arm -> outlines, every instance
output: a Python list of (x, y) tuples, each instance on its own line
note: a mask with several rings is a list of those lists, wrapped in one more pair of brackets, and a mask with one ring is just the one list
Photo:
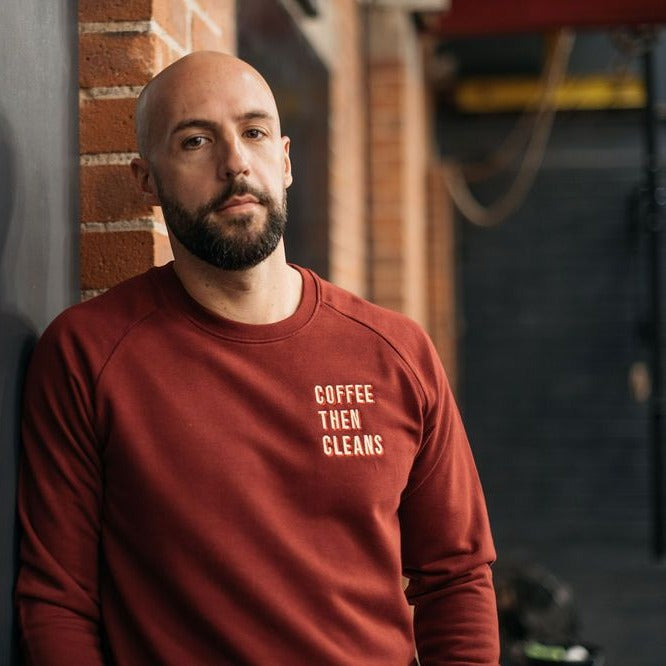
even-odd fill
[(100, 622), (98, 578), (102, 477), (100, 456), (92, 424), (91, 407), (92, 378), (83, 370), (83, 352), (64, 334), (58, 335), (56, 326), (48, 330), (35, 350), (26, 381), (23, 420), (23, 452), (19, 482), (19, 515), (22, 527), (21, 564), (16, 594), (22, 646), (27, 664), (37, 666), (100, 666), (104, 663), (100, 645)]
[(424, 423), (424, 441), (415, 461), (400, 507), (404, 574), (410, 580), (406, 593), (415, 608), (414, 621), (417, 649), (422, 666), (459, 666), (471, 664), (497, 665), (500, 661), (496, 605), (490, 568), (495, 556), (483, 494), (465, 432), (451, 392), (438, 361), (433, 361), (434, 393), (426, 397), (430, 405)]

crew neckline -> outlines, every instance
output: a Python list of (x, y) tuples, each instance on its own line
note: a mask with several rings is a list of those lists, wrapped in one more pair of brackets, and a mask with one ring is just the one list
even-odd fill
[(173, 260), (157, 270), (163, 279), (159, 281), (162, 292), (167, 302), (179, 313), (183, 315), (195, 325), (213, 335), (240, 342), (270, 342), (286, 338), (294, 334), (304, 327), (313, 317), (320, 301), (318, 281), (312, 271), (293, 264), (288, 264), (301, 274), (303, 288), (300, 302), (295, 312), (285, 319), (269, 324), (250, 324), (228, 319), (204, 307), (187, 292), (176, 273)]

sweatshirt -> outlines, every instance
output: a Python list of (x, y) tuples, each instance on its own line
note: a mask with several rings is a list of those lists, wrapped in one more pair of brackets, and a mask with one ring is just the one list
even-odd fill
[(295, 314), (269, 326), (244, 324), (214, 315), (188, 296), (170, 263), (132, 279), (91, 300), (68, 309), (49, 326), (36, 347), (26, 381), (18, 510), (23, 530), (17, 601), (25, 660), (32, 666), (168, 665), (410, 666), (417, 649), (421, 665), (498, 664), (497, 620), (490, 568), (495, 556), (483, 494), (460, 416), (434, 347), (420, 327), (402, 315), (374, 306), (300, 268), (304, 293)]

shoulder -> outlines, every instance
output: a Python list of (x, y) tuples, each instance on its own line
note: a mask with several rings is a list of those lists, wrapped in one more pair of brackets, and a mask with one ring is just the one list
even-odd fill
[(136, 325), (159, 309), (161, 300), (159, 284), (167, 267), (155, 268), (119, 284), (104, 293), (89, 300), (69, 307), (54, 319), (42, 335), (35, 350), (35, 355), (39, 361), (56, 356), (69, 363), (84, 363), (90, 367), (101, 366), (122, 338)]
[(374, 304), (356, 295), (321, 278), (317, 278), (320, 285), (322, 306), (329, 308), (340, 316), (368, 329), (384, 339), (390, 344), (405, 348), (420, 347), (429, 343), (429, 337), (420, 324), (402, 313)]
[(419, 383), (423, 384), (442, 372), (441, 363), (430, 337), (419, 323), (403, 314), (374, 304), (318, 277), (320, 287), (322, 307), (328, 310), (346, 325), (360, 327), (379, 344), (384, 345), (392, 350), (417, 376)]

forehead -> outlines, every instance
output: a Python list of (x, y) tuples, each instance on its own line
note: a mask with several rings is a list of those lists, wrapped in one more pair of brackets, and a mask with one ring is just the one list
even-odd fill
[(263, 112), (267, 119), (279, 124), (278, 114), (274, 99), (266, 83), (253, 70), (242, 68), (209, 68), (196, 69), (177, 73), (162, 82), (155, 98), (153, 118), (163, 117), (162, 129), (168, 133), (173, 126), (185, 119), (194, 117), (207, 119), (213, 122), (227, 122), (242, 118), (249, 112)]

